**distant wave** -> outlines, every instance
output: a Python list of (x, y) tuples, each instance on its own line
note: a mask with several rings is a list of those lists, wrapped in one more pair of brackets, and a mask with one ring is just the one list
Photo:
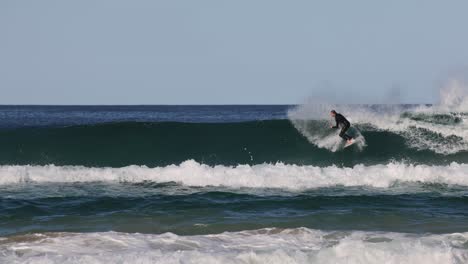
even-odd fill
[(264, 229), (208, 235), (180, 236), (170, 233), (157, 235), (147, 234), (134, 234), (110, 232), (100, 233), (54, 233), (22, 235), (0, 239), (1, 261), (7, 263), (111, 263), (115, 262), (148, 263), (296, 263), (405, 263), (467, 263), (468, 257), (466, 246), (468, 239), (468, 233), (461, 233), (437, 235), (422, 235), (382, 232), (363, 232), (323, 231), (304, 228), (286, 229), (269, 228)]
[(409, 165), (398, 163), (371, 166), (357, 165), (351, 168), (303, 166), (279, 164), (241, 165), (232, 167), (219, 165), (213, 167), (201, 164), (194, 161), (187, 161), (178, 166), (174, 165), (163, 167), (150, 168), (143, 166), (132, 166), (121, 168), (92, 168), (68, 166), (64, 167), (56, 166), (0, 166), (0, 184), (33, 183), (52, 183), (108, 181), (119, 182), (155, 182), (160, 183), (175, 182), (190, 186), (223, 186), (233, 188), (283, 188), (293, 190), (301, 190), (313, 188), (337, 186), (367, 186), (387, 188), (398, 182), (416, 182), (468, 186), (468, 164), (461, 164), (453, 163), (447, 166)]

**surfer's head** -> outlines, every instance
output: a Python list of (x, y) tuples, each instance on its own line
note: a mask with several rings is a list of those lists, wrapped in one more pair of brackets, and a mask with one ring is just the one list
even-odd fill
[(336, 116), (337, 112), (335, 110), (331, 110), (330, 113), (331, 116), (334, 117)]

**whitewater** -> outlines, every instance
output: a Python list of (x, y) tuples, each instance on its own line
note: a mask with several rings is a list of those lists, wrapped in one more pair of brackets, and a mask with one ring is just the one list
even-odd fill
[(282, 188), (292, 190), (301, 190), (314, 188), (340, 186), (366, 186), (387, 188), (399, 182), (416, 183), (429, 183), (451, 185), (468, 186), (468, 164), (453, 163), (447, 166), (414, 165), (397, 163), (371, 166), (357, 165), (351, 168), (341, 168), (336, 166), (324, 167), (289, 165), (280, 163), (276, 164), (241, 165), (233, 167), (220, 165), (212, 167), (189, 160), (179, 165), (151, 168), (144, 166), (132, 166), (121, 168), (91, 168), (71, 166), (66, 167), (54, 166), (0, 166), (0, 184), (62, 183), (85, 182), (128, 182), (133, 183), (150, 182), (161, 183), (174, 182), (189, 186), (220, 186), (234, 188)]
[(468, 233), (459, 233), (439, 235), (415, 235), (400, 233), (368, 232), (326, 232), (304, 228), (292, 229), (282, 229), (271, 228), (267, 229), (199, 236), (180, 236), (169, 233), (158, 235), (128, 234), (111, 232), (105, 233), (78, 234), (74, 233), (59, 233), (37, 234), (1, 240), (0, 245), (2, 252), (0, 260), (6, 263), (107, 263), (117, 261), (124, 263), (292, 263), (413, 263), (417, 262), (430, 263), (466, 263), (468, 256), (466, 245), (468, 241)]

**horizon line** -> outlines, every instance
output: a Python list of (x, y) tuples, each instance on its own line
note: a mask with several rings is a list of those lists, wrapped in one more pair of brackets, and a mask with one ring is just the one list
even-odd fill
[[(76, 106), (294, 106), (301, 105), (304, 103), (298, 103), (294, 104), (0, 104), (0, 107), (5, 106), (65, 106), (63, 107), (71, 106), (69, 107)], [(434, 105), (434, 103), (429, 103), (424, 103), (355, 103), (341, 104), (331, 103), (329, 104), (344, 105)]]

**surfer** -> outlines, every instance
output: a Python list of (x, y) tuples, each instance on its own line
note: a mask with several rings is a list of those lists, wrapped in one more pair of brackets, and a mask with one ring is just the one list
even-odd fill
[(347, 134), (346, 133), (347, 131), (350, 127), (350, 122), (342, 115), (334, 110), (331, 110), (330, 115), (335, 118), (336, 124), (335, 126), (331, 126), (331, 128), (337, 129), (337, 128), (341, 127), (341, 131), (339, 135), (342, 138), (347, 141), (347, 145), (352, 144), (353, 142), (353, 138)]

